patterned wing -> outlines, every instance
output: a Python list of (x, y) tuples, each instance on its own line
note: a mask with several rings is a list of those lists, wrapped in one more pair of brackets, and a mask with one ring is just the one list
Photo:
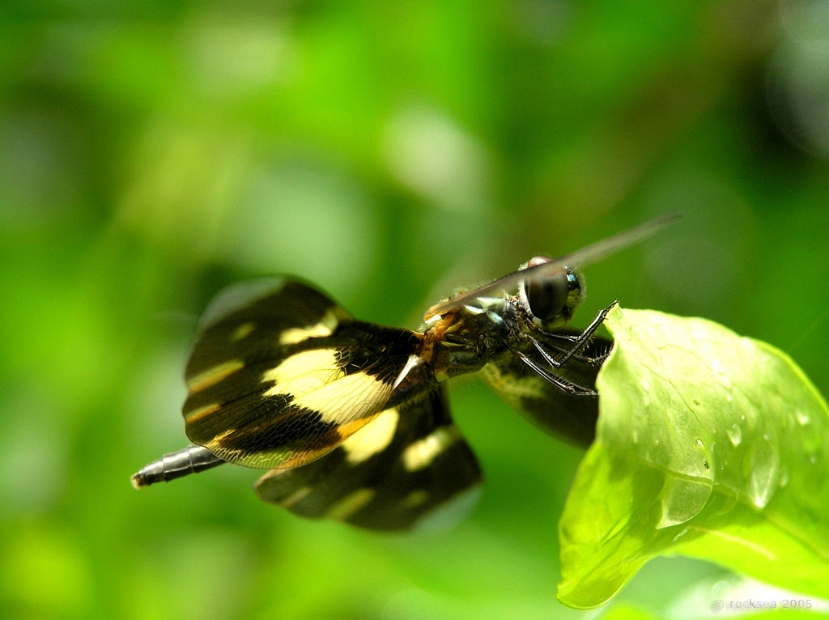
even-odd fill
[[(598, 414), (598, 397), (568, 394), (559, 387), (547, 381), (533, 371), (517, 357), (509, 352), (481, 369), (481, 376), (499, 395), (508, 404), (519, 411), (544, 432), (575, 445), (586, 447), (593, 442)], [(587, 362), (587, 358), (602, 358), (612, 347), (611, 341), (596, 336), (584, 349), (582, 358), (572, 357), (564, 367), (549, 370), (569, 382), (585, 388), (594, 389), (596, 377), (601, 366), (599, 362)], [(579, 331), (562, 329), (561, 334), (578, 335)]]
[(289, 278), (277, 278), (232, 285), (221, 292), (209, 306), (201, 320), (198, 334), (184, 374), (189, 392), (183, 410), (188, 438), (225, 461), (258, 468), (297, 467), (322, 457), (377, 416), (384, 409), (396, 383), (403, 379), (420, 344), (420, 335), (404, 329), (389, 328), (356, 321), (347, 312), (322, 293), (308, 285)]
[(375, 420), (324, 457), (306, 466), (289, 470), (273, 470), (257, 481), (256, 490), (262, 500), (280, 505), (303, 517), (336, 519), (353, 525), (376, 530), (396, 530), (441, 528), (458, 520), (471, 510), (479, 492), (481, 472), (475, 456), (451, 420), (442, 387), (427, 394), (384, 411)]

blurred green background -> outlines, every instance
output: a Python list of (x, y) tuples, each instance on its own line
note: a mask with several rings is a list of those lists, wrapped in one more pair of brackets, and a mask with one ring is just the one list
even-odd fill
[[(454, 288), (503, 275), (534, 254), (562, 254), (664, 212), (681, 210), (686, 218), (671, 230), (587, 270), (589, 297), (576, 323), (583, 325), (609, 301), (713, 319), (789, 351), (824, 393), (829, 386), (826, 352), (829, 242), (829, 1), (630, 2), (555, 0), (409, 2), (296, 0), (279, 2), (5, 0), (0, 12), (0, 615), (4, 618), (581, 618), (554, 600), (558, 571), (557, 521), (581, 453), (539, 433), (473, 379), (451, 384), (454, 417), (479, 455), (488, 480), (474, 516), (452, 531), (432, 536), (379, 536), (335, 524), (306, 522), (258, 501), (250, 488), (259, 473), (234, 466), (138, 492), (129, 485), (129, 475), (156, 457), (184, 446), (182, 373), (196, 319), (211, 296), (226, 282), (268, 273), (294, 273), (316, 282), (361, 319), (416, 328), (424, 309)], [(722, 570), (700, 562), (664, 558), (646, 567), (617, 600), (665, 618), (676, 613), (695, 587), (721, 579)]]

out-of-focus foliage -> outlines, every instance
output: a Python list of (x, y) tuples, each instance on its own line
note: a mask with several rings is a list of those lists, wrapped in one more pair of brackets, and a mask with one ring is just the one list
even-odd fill
[[(516, 0), (509, 2), (75, 2), (7, 0), (0, 11), (0, 617), (137, 618), (456, 617), (575, 617), (554, 600), (558, 573), (557, 520), (581, 453), (545, 437), (472, 381), (452, 386), (454, 416), (482, 461), (488, 478), (482, 501), (469, 522), (433, 537), (382, 537), (326, 523), (308, 523), (257, 501), (249, 487), (258, 473), (232, 466), (136, 493), (128, 477), (146, 462), (184, 445), (182, 370), (196, 317), (213, 293), (232, 280), (265, 273), (293, 272), (319, 284), (361, 319), (416, 327), (421, 311), (454, 287), (501, 275), (536, 253), (560, 254), (666, 211), (684, 211), (685, 221), (660, 237), (588, 269), (589, 297), (578, 320), (581, 325), (609, 301), (707, 317), (787, 350), (825, 393), (829, 380), (825, 356), (829, 220), (829, 56), (826, 0), (640, 3)], [(719, 583), (720, 570), (698, 561), (662, 560), (644, 569), (619, 597), (662, 618), (698, 583)]]
[(737, 335), (712, 321), (615, 307), (605, 321), (616, 343), (597, 380), (601, 410), (596, 439), (580, 466), (561, 521), (562, 581), (558, 591), (561, 601), (577, 607), (593, 607), (606, 603), (650, 558), (675, 553), (708, 559), (753, 577), (812, 596), (829, 598), (829, 487), (825, 465), (829, 459), (829, 411), (825, 401), (789, 357), (764, 343)]

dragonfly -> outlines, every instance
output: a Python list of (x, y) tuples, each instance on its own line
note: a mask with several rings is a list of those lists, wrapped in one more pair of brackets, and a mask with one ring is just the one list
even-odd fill
[(335, 519), (364, 529), (389, 531), (442, 528), (469, 513), (480, 491), (482, 474), (478, 459), (451, 418), (445, 387), (448, 378), (475, 372), (507, 402), (545, 432), (585, 448), (593, 441), (599, 409), (595, 378), (613, 343), (595, 333), (616, 301), (601, 310), (583, 331), (566, 326), (585, 295), (583, 268), (644, 240), (679, 220), (679, 214), (667, 214), (556, 259), (537, 255), (512, 273), (446, 298), (425, 311), (423, 327), (417, 331), (360, 321), (316, 287), (295, 277), (275, 277), (234, 284), (219, 292), (202, 315), (184, 375), (188, 393), (182, 409), (189, 446), (150, 463), (131, 478), (136, 488), (171, 480), (228, 463), (269, 470), (254, 484), (258, 497), (303, 517)]

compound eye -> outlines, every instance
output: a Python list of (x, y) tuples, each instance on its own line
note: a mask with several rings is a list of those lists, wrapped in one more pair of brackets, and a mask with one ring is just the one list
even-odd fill
[[(529, 279), (524, 282), (524, 292), (528, 308), (532, 315), (544, 323), (550, 323), (560, 319), (566, 320), (570, 318), (580, 297), (580, 284), (577, 277), (569, 270), (549, 276), (541, 276)], [(536, 257), (529, 262), (527, 266), (531, 267), (551, 260), (541, 257)]]

